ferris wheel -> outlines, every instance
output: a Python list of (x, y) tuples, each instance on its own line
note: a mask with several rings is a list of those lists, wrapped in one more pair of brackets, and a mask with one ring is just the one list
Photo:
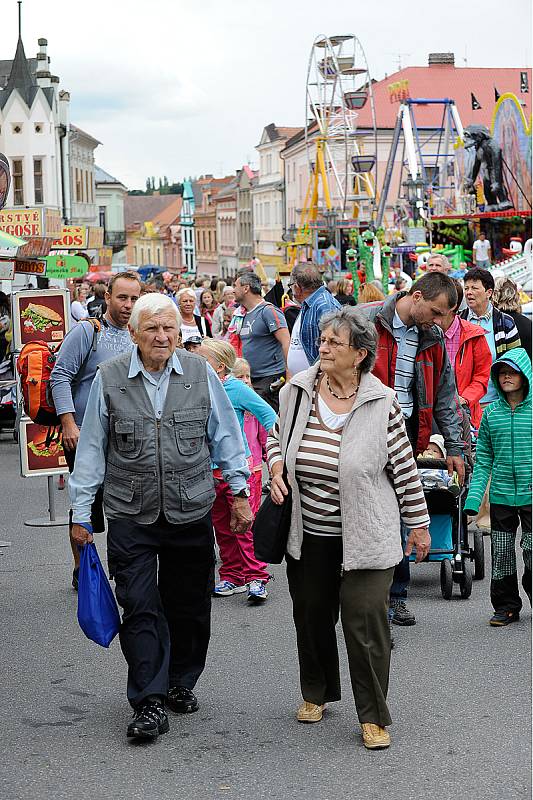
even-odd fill
[[(305, 137), (310, 179), (302, 216), (302, 226), (307, 224), (326, 212), (334, 212), (339, 219), (354, 219), (371, 223), (375, 217), (377, 165), (377, 137), (374, 98), (367, 59), (359, 39), (355, 35), (322, 36), (315, 38), (309, 58), (306, 89), (306, 114)], [(365, 111), (364, 127), (358, 125), (363, 107)]]

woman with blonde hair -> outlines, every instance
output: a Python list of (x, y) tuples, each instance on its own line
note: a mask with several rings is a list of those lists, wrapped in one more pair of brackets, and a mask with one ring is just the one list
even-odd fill
[(227, 285), (226, 281), (222, 280), (217, 280), (216, 287), (214, 291), (214, 295), (217, 303), (223, 303), (223, 296), (224, 290)]
[[(215, 596), (224, 597), (244, 592), (248, 589), (248, 600), (255, 603), (263, 602), (267, 597), (266, 585), (269, 579), (268, 566), (255, 558), (251, 528), (243, 534), (232, 532), (230, 528), (231, 509), (233, 502), (233, 495), (229, 486), (224, 480), (222, 474), (215, 465), (213, 474), (215, 481), (216, 498), (211, 512), (213, 524), (222, 562), (219, 571), (219, 580), (214, 589)], [(246, 453), (252, 474), (251, 453), (244, 432), (244, 416), (246, 411), (252, 414), (267, 431), (273, 426), (276, 416), (274, 410), (250, 387), (230, 374), (236, 363), (236, 354), (231, 345), (223, 341), (205, 338), (199, 352), (210, 364), (222, 382), (237, 416)], [(248, 497), (251, 493), (251, 476), (248, 482)]]
[(519, 289), (517, 285), (511, 278), (505, 277), (501, 277), (496, 282), (492, 300), (493, 304), (498, 310), (511, 316), (514, 321), (520, 337), (521, 345), (526, 351), (531, 361), (532, 353), (532, 325), (531, 320), (522, 313), (522, 307)]
[(336, 300), (342, 305), (349, 305), (356, 306), (356, 301), (352, 292), (352, 282), (345, 278), (337, 281), (335, 296)]
[(360, 304), (374, 302), (384, 300), (384, 293), (371, 283), (364, 283), (359, 288), (358, 301)]

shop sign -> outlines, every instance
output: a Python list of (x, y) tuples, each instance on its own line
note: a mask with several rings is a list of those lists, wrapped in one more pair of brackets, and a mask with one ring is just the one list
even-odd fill
[(43, 229), (42, 208), (29, 208), (25, 209), (4, 209), (0, 211), (0, 229), (12, 235), (20, 237), (30, 237), (43, 236)]
[(98, 250), (98, 265), (103, 266), (107, 266), (112, 267), (112, 262), (113, 252), (112, 248), (103, 247)]
[(103, 247), (104, 239), (104, 228), (92, 226), (88, 228), (88, 238), (87, 249), (97, 249)]
[(18, 260), (14, 262), (14, 270), (16, 274), (45, 275), (46, 271), (46, 262), (37, 260)]
[(88, 267), (87, 261), (83, 256), (67, 255), (53, 255), (46, 258), (46, 275), (48, 278), (65, 279), (69, 279), (81, 277), (87, 273)]
[(52, 243), (52, 239), (40, 237), (34, 237), (28, 239), (26, 243), (18, 248), (17, 255), (19, 257), (37, 258), (47, 256), (50, 251)]
[(69, 291), (65, 289), (35, 289), (16, 292), (12, 295), (13, 342), (14, 350), (19, 352), (26, 343), (37, 341), (44, 341), (54, 348), (58, 346), (64, 338), (70, 327)]
[(86, 249), (87, 246), (88, 230), (87, 226), (63, 226), (60, 237), (53, 242), (52, 247), (54, 249)]

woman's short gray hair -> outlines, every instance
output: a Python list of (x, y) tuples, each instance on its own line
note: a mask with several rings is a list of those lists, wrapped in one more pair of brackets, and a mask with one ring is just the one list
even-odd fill
[(141, 315), (154, 316), (170, 311), (175, 314), (178, 329), (181, 325), (181, 316), (177, 307), (173, 300), (167, 296), (154, 292), (141, 296), (135, 303), (130, 317), (129, 324), (134, 331), (138, 331)]
[(370, 372), (375, 364), (378, 338), (374, 324), (367, 318), (363, 312), (355, 308), (346, 305), (337, 310), (324, 314), (319, 321), (319, 328), (321, 332), (329, 328), (337, 335), (342, 329), (348, 332), (350, 346), (355, 349), (360, 348), (367, 350), (367, 354), (360, 365), (362, 372)]

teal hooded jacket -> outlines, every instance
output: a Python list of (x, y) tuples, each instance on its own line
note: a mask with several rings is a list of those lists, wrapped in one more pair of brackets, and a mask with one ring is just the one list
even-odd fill
[[(532, 401), (531, 388), (532, 364), (524, 348), (516, 348), (502, 355), (491, 367), (491, 378), (500, 398), (488, 406), (484, 411), (479, 431), (474, 472), (465, 507), (469, 513), (477, 513), (490, 477), (491, 481), (489, 496), (490, 503), (516, 507), (529, 505), (532, 501)], [(505, 394), (499, 386), (498, 374), (502, 364), (508, 364), (524, 376), (525, 398), (513, 411), (505, 398)]]

